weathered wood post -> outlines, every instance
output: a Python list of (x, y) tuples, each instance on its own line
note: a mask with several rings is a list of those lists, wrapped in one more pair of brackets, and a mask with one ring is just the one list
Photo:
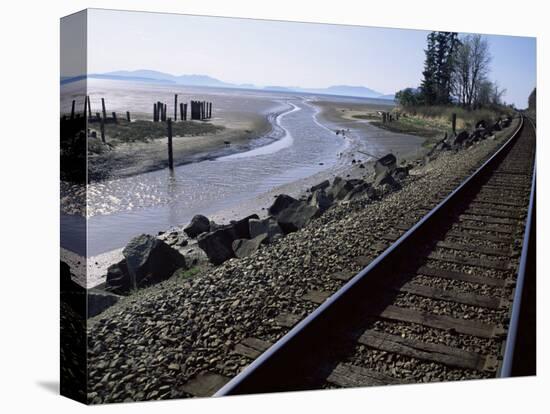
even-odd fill
[(102, 107), (103, 119), (106, 119), (107, 118), (106, 111), (105, 101), (104, 98), (101, 98), (102, 103)]
[(157, 105), (158, 104), (154, 103), (153, 108), (153, 122), (158, 122), (158, 112)]
[(119, 122), (117, 120), (116, 112), (113, 111), (112, 114), (113, 122), (115, 123)]
[(187, 108), (188, 104), (186, 103), (185, 102), (183, 109), (183, 120), (186, 121), (187, 119)]
[(105, 118), (101, 117), (100, 118), (100, 127), (101, 139), (103, 143), (106, 143), (105, 134)]
[(177, 122), (178, 117), (177, 119), (178, 102), (178, 96), (179, 95), (175, 94), (174, 101), (174, 121)]
[(173, 169), (173, 158), (172, 137), (172, 119), (168, 117), (167, 123), (167, 127), (168, 147), (168, 159), (169, 167), (172, 171)]
[(455, 136), (456, 134), (456, 113), (452, 113), (452, 131)]
[(72, 105), (70, 119), (73, 120), (75, 116), (75, 100), (72, 100)]
[(386, 123), (387, 115), (387, 113), (386, 112), (382, 112), (382, 122), (385, 123)]
[(128, 122), (131, 122), (131, 118), (130, 113), (129, 111), (126, 111), (126, 117)]
[(89, 118), (92, 118), (92, 114), (91, 107), (90, 98), (88, 94), (86, 98), (88, 109), (88, 114)]
[(167, 121), (167, 104), (164, 104), (163, 107), (163, 121)]
[(184, 119), (183, 111), (184, 105), (185, 104), (181, 103), (179, 104), (180, 108), (180, 120), (183, 121)]
[(212, 102), (209, 102), (208, 107), (208, 118), (211, 118), (212, 106)]

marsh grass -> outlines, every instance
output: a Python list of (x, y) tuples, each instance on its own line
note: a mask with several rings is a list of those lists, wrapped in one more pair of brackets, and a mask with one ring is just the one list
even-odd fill
[[(120, 142), (146, 142), (152, 139), (167, 137), (167, 124), (164, 122), (155, 122), (144, 120), (138, 120), (131, 122), (124, 120), (120, 120), (116, 123), (110, 123), (105, 125), (105, 132), (108, 139)], [(224, 127), (201, 121), (181, 121), (172, 123), (173, 136), (193, 136), (216, 133), (224, 129)], [(99, 125), (92, 124), (91, 128), (95, 130), (99, 129)]]

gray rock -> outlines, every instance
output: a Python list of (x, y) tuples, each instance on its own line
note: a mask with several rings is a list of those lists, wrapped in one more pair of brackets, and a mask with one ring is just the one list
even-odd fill
[(277, 217), (277, 222), (285, 234), (291, 233), (303, 228), (309, 221), (319, 216), (321, 213), (320, 209), (305, 202), (297, 202), (281, 212)]
[(327, 195), (324, 189), (316, 189), (311, 195), (308, 200), (309, 205), (316, 207), (322, 212), (323, 212), (331, 206), (333, 201), (331, 197)]
[(272, 217), (269, 217), (263, 220), (259, 219), (253, 219), (249, 220), (249, 230), (250, 238), (254, 238), (260, 235), (265, 234), (267, 237), (264, 242), (272, 242), (275, 236), (280, 235), (283, 233), (276, 219)]
[(329, 180), (324, 180), (324, 181), (318, 184), (313, 186), (310, 188), (310, 192), (313, 193), (317, 190), (324, 190), (330, 186), (330, 184)]
[(112, 306), (120, 300), (120, 296), (112, 293), (96, 289), (89, 289), (87, 292), (87, 317), (89, 318), (98, 315), (106, 309)]
[(279, 194), (273, 204), (269, 207), (268, 212), (271, 216), (276, 216), (282, 211), (298, 201), (292, 197), (285, 194)]
[(171, 277), (175, 270), (182, 268), (186, 268), (185, 258), (176, 250), (167, 245), (164, 241), (159, 240), (155, 237), (150, 235), (143, 234), (132, 239), (123, 250), (123, 254), (126, 260), (127, 269), (130, 276), (131, 288), (135, 289), (158, 283)]
[(127, 294), (132, 288), (132, 284), (130, 276), (128, 270), (126, 259), (124, 259), (108, 267), (107, 271), (106, 284), (105, 288), (107, 291), (119, 294)]
[(236, 238), (240, 238), (247, 239), (251, 237), (249, 230), (249, 221), (252, 219), (259, 219), (259, 216), (257, 214), (253, 214), (237, 221), (232, 221), (231, 224), (233, 227), (236, 234)]
[(240, 258), (248, 256), (257, 250), (267, 237), (267, 234), (263, 233), (251, 239), (238, 239), (233, 241), (232, 246), (234, 253), (236, 257)]
[(392, 177), (396, 179), (397, 180), (402, 180), (406, 178), (409, 174), (409, 169), (406, 167), (396, 167), (392, 173)]
[(386, 155), (377, 160), (374, 165), (374, 169), (376, 174), (390, 172), (396, 167), (397, 163), (397, 158), (391, 153), (390, 153)]
[(367, 196), (370, 198), (374, 198), (375, 194), (374, 190), (370, 184), (366, 182), (363, 182), (353, 187), (353, 189), (348, 193), (344, 199), (344, 201), (350, 201), (363, 196)]
[(215, 265), (219, 265), (229, 259), (235, 257), (232, 245), (233, 241), (238, 238), (232, 225), (224, 226), (212, 232), (201, 234), (198, 238), (198, 245), (206, 254), (211, 263)]
[(464, 130), (465, 131), (461, 131), (455, 138), (453, 144), (456, 145), (461, 145), (466, 141), (468, 140), (469, 136), (468, 132)]
[(184, 232), (191, 238), (195, 238), (200, 234), (210, 231), (210, 222), (208, 218), (202, 215), (195, 215), (192, 219), (189, 225), (184, 228)]
[(393, 177), (390, 172), (386, 172), (388, 173), (378, 175), (375, 179), (373, 183), (374, 186), (379, 187), (386, 185), (393, 189), (396, 189), (400, 188), (400, 185)]
[(338, 176), (334, 178), (334, 179), (332, 184), (325, 193), (334, 200), (343, 200), (348, 192), (353, 189), (353, 184), (350, 182)]

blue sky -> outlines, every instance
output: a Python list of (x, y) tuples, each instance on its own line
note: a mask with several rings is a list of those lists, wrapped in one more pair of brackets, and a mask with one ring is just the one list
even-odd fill
[[(270, 85), (312, 87), (324, 87), (341, 84), (368, 87), (383, 93), (392, 93), (402, 88), (419, 85), (423, 65), (427, 31), (303, 23), (205, 17), (155, 13), (110, 11), (91, 9), (88, 16), (88, 73), (99, 73), (117, 70), (151, 69), (176, 74), (205, 74), (231, 83), (250, 83), (262, 86)], [(493, 57), (491, 79), (507, 90), (504, 99), (521, 107), (526, 105), (527, 97), (536, 82), (536, 47), (534, 38), (489, 35), (490, 50)]]

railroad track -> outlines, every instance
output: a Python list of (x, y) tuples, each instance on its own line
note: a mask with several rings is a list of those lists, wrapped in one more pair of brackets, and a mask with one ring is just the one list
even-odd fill
[(251, 393), (411, 383), (510, 376), (518, 360), (515, 350), (519, 332), (525, 330), (520, 326), (522, 301), (524, 283), (532, 283), (534, 256), (534, 239), (535, 141), (535, 126), (531, 120), (522, 116), (518, 128), (511, 138), (471, 176), (455, 188), (433, 209), (423, 209), (423, 218), (416, 223), (401, 223), (384, 237), (390, 246), (357, 275), (341, 273), (334, 276), (348, 282), (329, 298), (313, 292), (310, 299), (322, 304), (302, 321), (283, 316), (280, 322), (294, 327), (274, 345), (255, 338), (247, 338), (236, 351), (255, 360), (248, 367), (217, 391), (216, 396)]

